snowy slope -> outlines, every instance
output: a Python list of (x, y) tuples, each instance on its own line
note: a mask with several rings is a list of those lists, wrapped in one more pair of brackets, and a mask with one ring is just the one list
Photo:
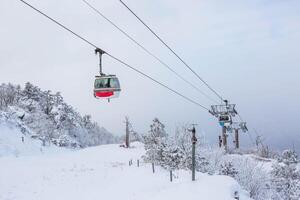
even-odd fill
[[(180, 200), (184, 199), (195, 200), (203, 199), (208, 200), (234, 200), (233, 195), (234, 191), (239, 191), (240, 195), (240, 200), (249, 200), (234, 180), (228, 177), (222, 176), (212, 176), (198, 173), (196, 182), (191, 182), (191, 176), (189, 172), (183, 171), (176, 172), (177, 177), (173, 182), (169, 182), (169, 173), (162, 169), (156, 168), (156, 174), (152, 174), (151, 165), (142, 162), (140, 167), (137, 167), (136, 162), (144, 152), (142, 144), (134, 143), (135, 148), (126, 149), (122, 148), (117, 145), (106, 145), (75, 151), (69, 151), (65, 153), (18, 157), (0, 157), (0, 200), (66, 200), (70, 199), (75, 200), (91, 200), (95, 199), (116, 200), (169, 200)], [(129, 167), (128, 163), (131, 158), (133, 161), (133, 165)]]
[[(0, 157), (7, 156), (24, 156), (40, 154), (48, 153), (53, 152), (62, 151), (62, 148), (58, 148), (53, 145), (49, 147), (43, 147), (41, 141), (37, 139), (33, 139), (29, 136), (31, 135), (23, 134), (20, 129), (15, 126), (15, 124), (10, 124), (5, 122), (1, 122), (0, 125)], [(23, 136), (24, 141), (23, 143), (22, 138)]]
[(96, 122), (93, 122), (90, 115), (85, 115), (83, 116), (79, 113), (70, 105), (66, 103), (59, 92), (53, 93), (49, 90), (44, 91), (38, 87), (28, 82), (27, 81), (24, 88), (18, 85), (8, 84), (0, 84), (0, 124), (4, 123), (9, 123), (22, 130), (22, 132), (40, 139), (47, 143), (51, 143), (61, 147), (66, 147), (71, 149), (78, 148), (82, 148), (90, 146), (96, 146), (102, 144), (109, 144), (116, 143), (120, 140), (104, 128), (99, 126)]

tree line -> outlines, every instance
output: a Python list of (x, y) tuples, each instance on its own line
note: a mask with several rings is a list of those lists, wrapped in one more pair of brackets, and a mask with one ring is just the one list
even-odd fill
[(44, 145), (54, 144), (58, 146), (77, 148), (83, 148), (89, 146), (93, 146), (101, 144), (115, 143), (119, 141), (119, 138), (113, 136), (113, 135), (93, 121), (90, 115), (81, 116), (74, 108), (65, 102), (62, 96), (59, 92), (53, 93), (49, 90), (44, 91), (29, 82), (28, 81), (23, 89), (20, 85), (14, 85), (10, 83), (0, 85), (0, 117), (4, 120), (16, 123), (16, 126), (22, 127), (22, 131), (30, 136), (38, 138), (43, 141)]

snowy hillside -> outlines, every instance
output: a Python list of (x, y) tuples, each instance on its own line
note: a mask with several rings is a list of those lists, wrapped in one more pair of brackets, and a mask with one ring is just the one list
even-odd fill
[(53, 94), (51, 91), (44, 91), (30, 83), (26, 83), (24, 88), (10, 84), (4, 84), (0, 85), (0, 124), (4, 127), (0, 129), (0, 134), (7, 129), (6, 125), (10, 124), (10, 127), (12, 127), (26, 136), (42, 141), (44, 146), (54, 144), (57, 146), (71, 148), (81, 148), (103, 144), (117, 143), (118, 139), (102, 127), (100, 127), (97, 123), (92, 121), (91, 116), (88, 115), (82, 116), (71, 106), (66, 103), (60, 93)]
[(17, 157), (22, 156), (29, 156), (33, 155), (49, 153), (52, 152), (67, 151), (67, 149), (63, 148), (56, 147), (55, 145), (48, 146), (43, 146), (43, 144), (41, 140), (34, 139), (29, 135), (27, 135), (23, 133), (16, 127), (11, 125), (11, 124), (1, 122), (0, 126), (0, 157), (9, 156), (13, 156)]
[[(174, 200), (185, 199), (232, 200), (236, 199), (243, 200), (299, 200), (300, 194), (300, 180), (299, 161), (296, 151), (286, 150), (280, 154), (259, 154), (259, 149), (247, 155), (243, 150), (221, 148), (209, 146), (199, 133), (195, 134), (198, 139), (195, 145), (195, 153), (192, 153), (192, 137), (189, 125), (177, 126), (175, 133), (167, 133), (165, 126), (158, 118), (154, 118), (147, 134), (140, 135), (134, 131), (132, 124), (128, 121), (127, 125), (128, 141), (140, 141), (144, 143), (132, 143), (128, 149), (115, 144), (108, 144), (119, 140), (96, 123), (91, 121), (91, 117), (87, 115), (83, 117), (64, 101), (59, 93), (53, 94), (49, 91), (43, 91), (37, 87), (27, 83), (24, 89), (10, 84), (0, 84), (0, 200), (38, 200), (95, 199), (162, 200), (169, 199)], [(191, 181), (191, 169), (196, 171), (196, 182)], [(155, 166), (155, 173), (152, 172), (152, 166)]]
[[(164, 200), (168, 199), (177, 200), (187, 199), (194, 200), (204, 199), (211, 200), (234, 200), (234, 192), (237, 191), (240, 196), (240, 200), (249, 200), (246, 193), (242, 190), (235, 180), (227, 176), (222, 176), (216, 175), (212, 176), (205, 174), (197, 173), (197, 180), (192, 183), (190, 171), (176, 171), (176, 177), (173, 182), (169, 182), (169, 172), (157, 166), (155, 174), (152, 173), (151, 165), (141, 162), (141, 157), (144, 153), (143, 145), (139, 143), (134, 143), (130, 149), (122, 148), (117, 145), (104, 145), (96, 147), (92, 147), (77, 151), (72, 151), (56, 154), (48, 154), (17, 158), (11, 157), (4, 157), (0, 158), (0, 199), (7, 200), (21, 199), (24, 200), (64, 200), (68, 199), (77, 200), (89, 199), (130, 200)], [(134, 164), (129, 167), (128, 163), (132, 159)], [(140, 167), (137, 166), (137, 159), (140, 159)]]

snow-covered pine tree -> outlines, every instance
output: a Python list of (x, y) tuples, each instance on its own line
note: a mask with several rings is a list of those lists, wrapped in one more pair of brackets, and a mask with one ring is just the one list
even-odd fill
[(272, 194), (272, 199), (277, 200), (299, 200), (300, 198), (300, 172), (296, 165), (298, 161), (296, 152), (292, 150), (286, 150), (282, 153), (281, 157), (278, 158), (278, 162), (271, 167), (273, 168), (271, 172), (272, 178), (271, 185), (274, 192), (273, 196)]
[(144, 136), (144, 146), (146, 151), (144, 159), (147, 162), (155, 163), (156, 164), (160, 164), (162, 161), (163, 157), (162, 152), (163, 154), (163, 150), (166, 146), (166, 141), (167, 135), (166, 133), (164, 124), (160, 122), (158, 118), (155, 118), (150, 126), (150, 130), (148, 134)]
[(233, 178), (235, 178), (238, 173), (238, 172), (235, 167), (234, 167), (232, 162), (228, 161), (229, 162), (223, 162), (225, 163), (221, 164), (219, 172), (220, 175), (224, 175), (229, 176)]
[(50, 115), (51, 112), (53, 108), (55, 103), (54, 100), (54, 95), (50, 93), (52, 92), (49, 90), (47, 91), (45, 91), (41, 92), (42, 97), (41, 95), (40, 105), (42, 110), (46, 115)]
[(0, 84), (0, 117), (4, 120), (13, 121), (16, 126), (22, 129), (24, 133), (33, 134), (34, 137), (42, 140), (45, 145), (53, 143), (59, 146), (72, 147), (83, 147), (116, 142), (116, 138), (106, 130), (104, 128), (100, 128), (98, 124), (91, 121), (91, 117), (83, 117), (73, 108), (65, 102), (59, 92), (53, 94), (50, 90), (44, 91), (30, 83), (27, 82), (24, 89), (17, 85), (10, 84)]
[(180, 149), (178, 145), (176, 145), (176, 139), (174, 138), (168, 138), (168, 140), (165, 146), (166, 147), (161, 150), (163, 150), (162, 154), (162, 158), (159, 164), (164, 168), (168, 170), (173, 170), (180, 169), (182, 160), (183, 160), (184, 156), (184, 152)]

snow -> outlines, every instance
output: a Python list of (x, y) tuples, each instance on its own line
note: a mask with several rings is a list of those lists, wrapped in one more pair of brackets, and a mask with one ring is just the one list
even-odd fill
[[(20, 130), (20, 129), (15, 126), (5, 122), (1, 122), (3, 123), (0, 123), (0, 157), (7, 156), (28, 156), (32, 155), (48, 153), (52, 152), (63, 151), (63, 149), (61, 148), (56, 147), (53, 145), (49, 147), (43, 147), (41, 141), (36, 139), (31, 138), (30, 135), (23, 134)], [(24, 138), (24, 142), (22, 142), (22, 137)]]
[[(235, 180), (229, 177), (197, 173), (197, 178), (195, 182), (191, 181), (191, 173), (183, 170), (174, 172), (177, 178), (172, 182), (169, 181), (169, 173), (162, 168), (156, 167), (156, 171), (154, 175), (150, 164), (141, 162), (139, 168), (136, 161), (144, 154), (143, 144), (137, 143), (133, 143), (130, 149), (123, 148), (118, 145), (105, 145), (74, 151), (61, 151), (58, 153), (32, 153), (35, 151), (39, 152), (39, 145), (32, 141), (32, 145), (32, 148), (26, 148), (26, 152), (30, 152), (32, 156), (23, 156), (19, 155), (19, 157), (7, 156), (0, 157), (0, 200), (64, 200), (68, 199), (77, 200), (89, 199), (130, 200), (167, 200), (165, 199), (180, 200), (184, 199), (195, 200), (203, 199), (212, 200), (234, 200), (234, 191), (238, 191), (240, 195), (240, 200), (249, 200), (247, 193), (243, 191)], [(21, 148), (22, 143), (18, 142), (16, 146), (19, 151), (24, 151)], [(6, 138), (13, 130), (6, 130), (4, 134)], [(129, 166), (128, 161), (133, 159), (133, 165)], [(3, 130), (0, 126), (1, 134), (2, 135)]]

